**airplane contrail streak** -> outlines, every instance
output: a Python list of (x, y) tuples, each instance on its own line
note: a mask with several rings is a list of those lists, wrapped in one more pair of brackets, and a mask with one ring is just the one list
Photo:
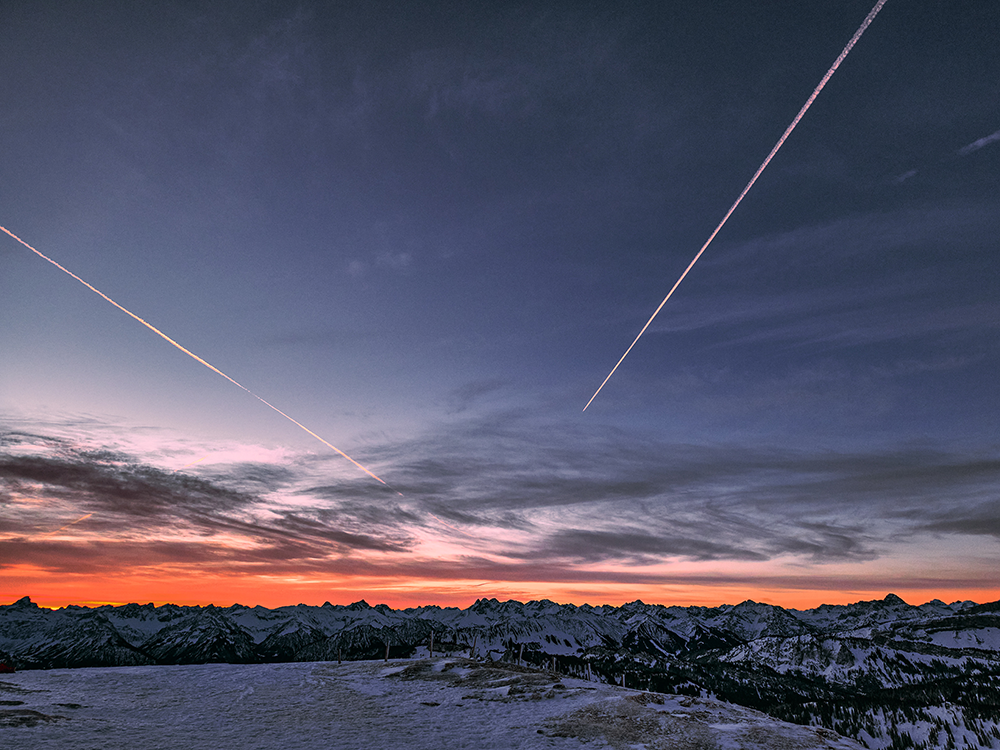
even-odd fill
[(50, 536), (60, 532), (94, 515), (93, 513), (89, 513), (54, 531), (41, 535), (42, 538)]
[(145, 326), (178, 349), (218, 374), (273, 410), (349, 461), (371, 477), (386, 486), (386, 482), (342, 451), (308, 428), (235, 380), (208, 362), (187, 349), (154, 326), (130, 311), (84, 280), (38, 250), (5, 228), (0, 226), (2, 231), (40, 257), (58, 268), (81, 283), (117, 308)]
[(879, 0), (819, 83), (805, 103), (729, 210), (659, 305), (631, 344), (588, 402), (583, 411), (587, 409), (638, 341), (680, 284), (707, 248), (760, 176), (840, 65), (883, 6), (886, 0)]

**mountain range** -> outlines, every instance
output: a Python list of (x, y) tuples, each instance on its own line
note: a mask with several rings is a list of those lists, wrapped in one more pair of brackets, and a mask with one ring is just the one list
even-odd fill
[(873, 748), (1000, 747), (1000, 603), (944, 602), (936, 600), (916, 607), (891, 594), (880, 600), (796, 610), (751, 601), (711, 608), (650, 605), (637, 601), (619, 606), (562, 605), (546, 600), (525, 603), (482, 598), (466, 609), (429, 606), (400, 610), (366, 604), (279, 607), (146, 605), (40, 608), (27, 597), (0, 608), (0, 659), (22, 669), (217, 663), (243, 664), (424, 657), (433, 652), (468, 656), (483, 661), (519, 662), (577, 677), (652, 691), (718, 699), (764, 711), (782, 720), (829, 728)]

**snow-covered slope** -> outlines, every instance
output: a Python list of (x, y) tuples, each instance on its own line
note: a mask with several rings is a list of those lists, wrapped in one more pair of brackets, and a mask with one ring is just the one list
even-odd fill
[[(398, 610), (361, 601), (348, 606), (198, 607), (135, 605), (43, 610), (26, 598), (0, 608), (0, 651), (7, 652), (17, 669), (158, 664), (311, 662), (390, 658), (420, 658), (434, 653), (466, 656), (483, 661), (543, 666), (573, 677), (670, 693), (719, 698), (801, 723), (817, 723), (864, 740), (873, 748), (904, 744), (899, 727), (910, 726), (926, 747), (945, 747), (958, 736), (974, 736), (980, 747), (990, 747), (1000, 722), (1000, 604), (931, 602), (913, 607), (891, 593), (882, 600), (796, 611), (750, 601), (713, 608), (648, 605), (638, 601), (618, 607), (561, 605), (546, 600), (524, 603), (483, 598), (467, 609), (428, 607)], [(882, 716), (875, 724), (864, 717)]]
[(649, 749), (737, 748), (819, 750), (860, 750), (861, 745), (828, 731), (781, 722), (759, 712), (711, 700), (653, 694), (565, 678), (552, 673), (454, 658), (415, 660), (265, 665), (211, 665), (19, 672), (0, 681), (0, 724), (4, 747), (12, 750), (82, 748), (194, 748), (276, 750), (347, 750), (471, 748), (486, 750), (576, 749), (602, 747)]

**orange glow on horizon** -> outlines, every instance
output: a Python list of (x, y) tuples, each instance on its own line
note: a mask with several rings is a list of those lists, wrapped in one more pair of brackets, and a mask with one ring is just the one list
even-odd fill
[(152, 570), (121, 577), (54, 574), (26, 564), (6, 567), (0, 604), (10, 604), (26, 595), (39, 606), (54, 609), (70, 605), (93, 606), (133, 603), (228, 606), (234, 604), (272, 608), (300, 604), (318, 606), (327, 603), (345, 605), (364, 599), (371, 605), (383, 603), (395, 609), (432, 605), (466, 608), (480, 598), (513, 599), (524, 602), (546, 598), (561, 603), (619, 606), (638, 599), (648, 604), (711, 607), (751, 600), (792, 609), (809, 609), (824, 604), (844, 604), (884, 598), (890, 592), (917, 606), (935, 599), (949, 602), (969, 600), (982, 603), (1000, 600), (1000, 587), (993, 585), (977, 588), (883, 587), (861, 580), (849, 590), (782, 587), (774, 584), (733, 581), (714, 585), (677, 583), (669, 586), (595, 581), (587, 584), (520, 581), (439, 580), (348, 576), (320, 580), (282, 576), (178, 575), (177, 571)]

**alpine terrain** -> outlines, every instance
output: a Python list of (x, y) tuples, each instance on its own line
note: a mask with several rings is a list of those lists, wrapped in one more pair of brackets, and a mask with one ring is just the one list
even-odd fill
[(534, 667), (570, 678), (692, 698), (723, 701), (770, 714), (775, 719), (832, 730), (871, 748), (1000, 748), (1000, 602), (988, 604), (931, 602), (915, 607), (891, 594), (880, 600), (797, 611), (751, 601), (712, 608), (648, 605), (638, 601), (619, 606), (561, 605), (546, 600), (524, 603), (483, 598), (466, 609), (429, 606), (400, 610), (359, 602), (346, 606), (228, 607), (137, 604), (42, 609), (26, 598), (0, 608), (0, 658), (19, 670), (224, 663), (235, 664), (421, 659), (434, 655), (468, 659), (470, 664)]

